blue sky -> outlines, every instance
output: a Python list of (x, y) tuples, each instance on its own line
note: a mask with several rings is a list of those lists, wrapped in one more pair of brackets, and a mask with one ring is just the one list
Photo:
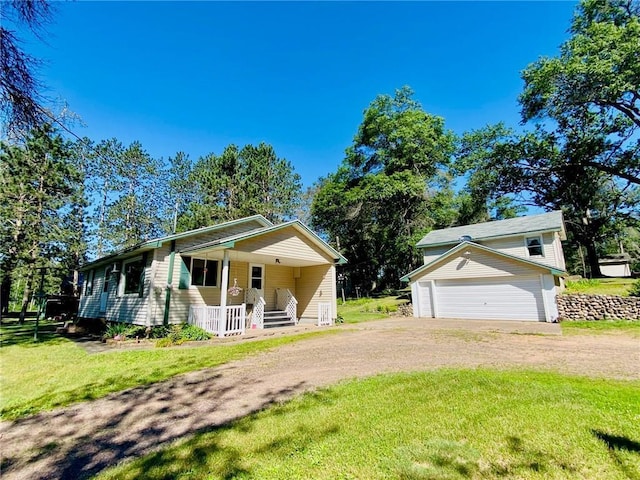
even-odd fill
[(375, 97), (409, 84), (427, 112), (444, 117), (447, 127), (458, 133), (500, 121), (517, 127), (519, 119), (517, 97), (523, 87), (519, 72), (541, 56), (557, 55), (559, 46), (566, 38), (575, 2), (350, 2), (257, 2), (76, 2), (55, 2), (56, 12), (44, 44), (28, 39), (24, 48), (46, 62), (39, 72), (49, 97), (65, 101), (87, 126), (74, 126), (76, 133), (97, 140), (114, 137), (127, 144), (138, 139), (152, 156), (167, 158), (182, 150), (195, 159), (210, 152), (220, 153), (226, 145), (266, 142), (274, 146), (277, 154), (290, 160), (306, 186), (337, 168), (362, 119), (362, 112)]

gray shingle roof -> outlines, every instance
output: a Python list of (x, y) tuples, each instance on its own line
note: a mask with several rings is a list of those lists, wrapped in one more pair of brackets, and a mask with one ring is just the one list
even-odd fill
[(528, 233), (548, 231), (561, 231), (561, 238), (565, 239), (564, 223), (561, 210), (547, 213), (475, 224), (431, 231), (417, 243), (417, 247), (423, 247), (437, 245), (442, 245), (458, 243), (463, 236), (468, 235), (471, 241)]

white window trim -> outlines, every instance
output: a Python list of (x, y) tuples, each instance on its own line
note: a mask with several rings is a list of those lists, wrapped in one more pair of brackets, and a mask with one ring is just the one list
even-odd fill
[[(131, 263), (142, 261), (142, 255), (134, 257), (122, 261), (121, 264), (120, 278), (118, 284), (118, 297), (129, 296), (134, 296), (138, 297), (140, 293), (136, 292), (128, 293), (124, 293), (125, 289), (126, 275), (126, 266)], [(146, 265), (142, 267), (146, 269)]]
[[(525, 236), (524, 239), (525, 250), (527, 255), (527, 257), (536, 258), (543, 258), (545, 257), (544, 252), (544, 245), (542, 235), (534, 235), (530, 236)], [(541, 253), (540, 255), (531, 255), (529, 252), (529, 248), (530, 246), (528, 241), (533, 239), (537, 239), (538, 240), (540, 245)]]
[(92, 269), (88, 271), (86, 281), (85, 280), (84, 296), (89, 296), (93, 295), (94, 288), (95, 284), (95, 269)]
[[(201, 288), (212, 289), (219, 289), (221, 281), (221, 266), (222, 262), (220, 259), (212, 258), (194, 257), (190, 257), (189, 274), (189, 289), (197, 289)], [(204, 260), (206, 266), (208, 262), (217, 262), (217, 266), (216, 285), (211, 286), (201, 285), (193, 285), (193, 260)]]

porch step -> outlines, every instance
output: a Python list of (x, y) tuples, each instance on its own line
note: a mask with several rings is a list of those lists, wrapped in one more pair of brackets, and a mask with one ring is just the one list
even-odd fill
[(264, 314), (263, 326), (266, 328), (286, 326), (295, 326), (295, 321), (288, 316), (286, 312), (282, 311), (265, 311)]

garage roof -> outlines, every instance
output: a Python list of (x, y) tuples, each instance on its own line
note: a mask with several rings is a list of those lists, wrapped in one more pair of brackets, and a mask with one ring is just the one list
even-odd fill
[(483, 240), (521, 234), (541, 233), (547, 231), (559, 231), (561, 240), (566, 240), (562, 211), (553, 211), (547, 213), (481, 223), (431, 231), (417, 243), (417, 247), (435, 246), (458, 243), (463, 238), (469, 240)]
[(480, 250), (492, 253), (499, 256), (545, 270), (556, 276), (563, 276), (568, 273), (563, 270), (544, 264), (508, 254), (482, 245), (467, 241), (463, 241), (432, 261), (424, 265), (401, 277), (400, 281), (409, 282), (419, 274), (423, 273), (436, 265), (441, 263), (447, 259), (456, 255), (461, 251), (469, 247)]

